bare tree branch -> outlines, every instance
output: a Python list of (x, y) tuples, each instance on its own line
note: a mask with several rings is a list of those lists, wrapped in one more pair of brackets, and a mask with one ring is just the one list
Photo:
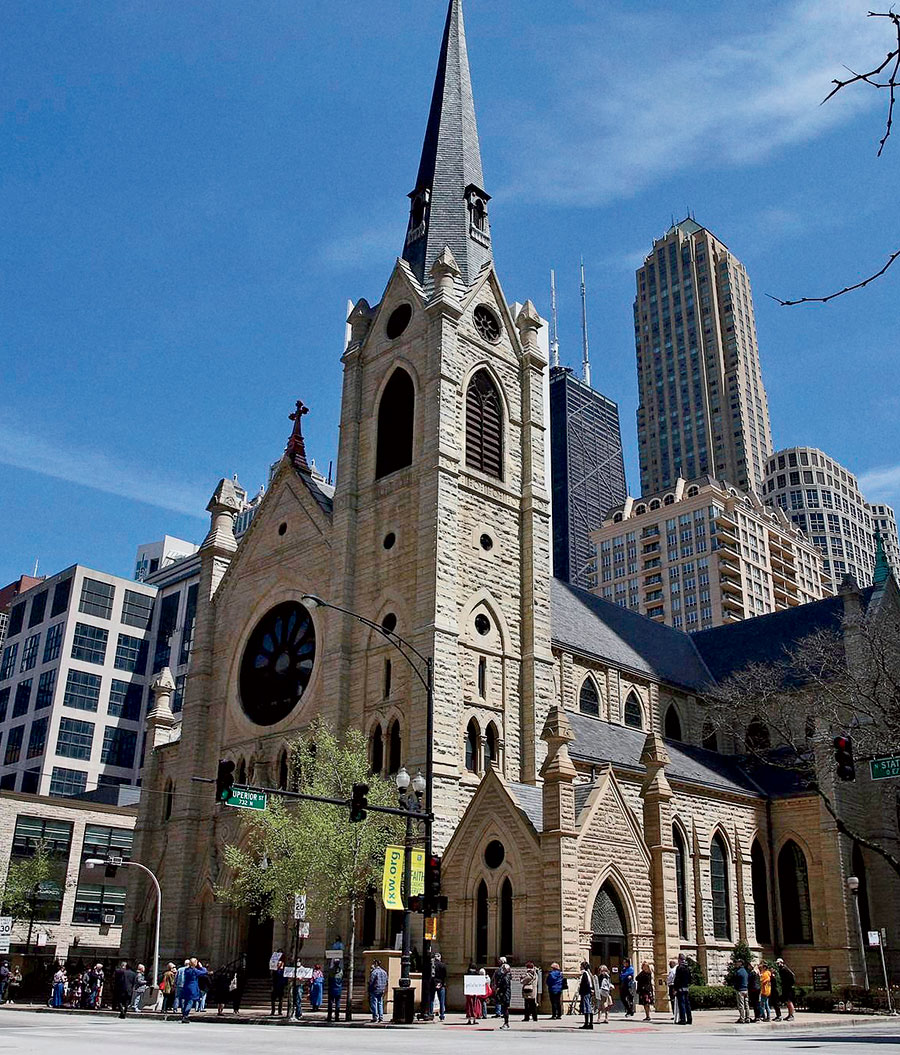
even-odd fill
[(883, 858), (886, 863), (900, 876), (900, 861), (882, 845), (867, 838), (849, 827), (846, 823), (838, 814), (828, 795), (824, 793), (820, 787), (816, 786), (815, 790), (819, 796), (828, 812), (834, 820), (838, 831), (848, 838)]
[(782, 306), (793, 306), (808, 303), (825, 303), (850, 292), (863, 288), (883, 275), (900, 256), (900, 248), (893, 253), (885, 264), (880, 270), (861, 281), (825, 296), (813, 297), (803, 297), (793, 300), (784, 300), (771, 294), (766, 295)]

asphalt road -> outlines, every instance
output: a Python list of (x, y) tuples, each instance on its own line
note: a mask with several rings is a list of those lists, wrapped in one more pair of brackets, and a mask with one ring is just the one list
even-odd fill
[(817, 1050), (828, 1055), (872, 1055), (876, 1051), (900, 1051), (900, 1024), (879, 1023), (852, 1028), (800, 1029), (731, 1035), (659, 1025), (645, 1027), (612, 1022), (607, 1029), (585, 1032), (529, 1027), (519, 1021), (508, 1031), (498, 1032), (492, 1025), (473, 1029), (449, 1024), (398, 1029), (370, 1028), (280, 1026), (203, 1022), (183, 1026), (176, 1019), (167, 1022), (132, 1018), (122, 1021), (115, 1017), (22, 1012), (0, 1009), (0, 1049), (6, 1055), (154, 1055), (190, 1044), (191, 1055), (244, 1055), (249, 1050), (265, 1050), (266, 1055), (295, 1055), (305, 1049), (328, 1055), (345, 1055), (348, 1050), (387, 1055), (408, 1051), (413, 1055), (459, 1055), (460, 1050), (483, 1053), (534, 1051), (535, 1055), (572, 1055), (614, 1048), (616, 1055), (642, 1055), (679, 1052), (694, 1054), (728, 1052), (732, 1055), (770, 1055)]

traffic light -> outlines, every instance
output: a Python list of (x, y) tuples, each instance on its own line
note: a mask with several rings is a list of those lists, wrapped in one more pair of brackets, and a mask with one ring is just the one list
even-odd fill
[(432, 910), (436, 907), (441, 896), (441, 857), (431, 854), (426, 861), (425, 880), (425, 898), (427, 906)]
[(411, 895), (409, 901), (409, 911), (413, 913), (420, 913), (423, 909), (423, 897), (420, 895)]
[(115, 878), (117, 874), (117, 868), (118, 866), (110, 862), (107, 862), (105, 868), (105, 878)]
[(837, 778), (843, 781), (855, 781), (855, 768), (852, 742), (850, 737), (846, 735), (840, 735), (835, 737), (833, 741), (834, 749), (834, 758), (837, 769)]
[(367, 814), (369, 785), (365, 783), (358, 783), (353, 785), (350, 805), (349, 822), (361, 822), (366, 818)]
[(234, 782), (235, 762), (228, 760), (220, 760), (218, 764), (216, 783), (216, 802), (226, 802), (233, 792)]

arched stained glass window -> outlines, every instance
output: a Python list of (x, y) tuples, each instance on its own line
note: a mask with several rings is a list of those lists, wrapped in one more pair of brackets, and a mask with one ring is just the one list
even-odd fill
[(415, 402), (415, 391), (411, 376), (399, 366), (393, 372), (382, 394), (378, 410), (376, 461), (376, 478), (380, 478), (412, 464)]
[(392, 775), (398, 772), (401, 767), (401, 734), (399, 721), (395, 718), (390, 727), (389, 734), (388, 757), (388, 773)]
[(609, 883), (604, 883), (596, 896), (592, 910), (591, 926), (594, 936), (613, 937), (625, 937), (626, 932), (624, 916), (620, 901), (615, 891)]
[(687, 854), (685, 842), (680, 830), (677, 825), (673, 825), (673, 843), (675, 851), (676, 892), (677, 902), (679, 937), (685, 940), (688, 936), (687, 869)]
[(484, 750), (485, 748), (485, 767), (489, 764), (495, 765), (499, 762), (498, 752), (499, 750), (497, 728), (493, 723), (489, 723), (486, 732)]
[(465, 743), (465, 767), (468, 772), (475, 773), (478, 771), (479, 738), (479, 730), (477, 724), (473, 718), (468, 724), (466, 732)]
[(710, 871), (713, 915), (713, 933), (716, 940), (731, 940), (730, 914), (730, 899), (728, 857), (727, 849), (721, 836), (717, 834), (712, 841), (710, 849)]
[(757, 941), (766, 944), (771, 943), (771, 927), (768, 894), (768, 873), (765, 857), (758, 840), (754, 840), (751, 850), (751, 873), (754, 910), (755, 930)]
[(789, 840), (782, 848), (778, 857), (778, 871), (783, 939), (785, 944), (811, 944), (813, 940), (813, 933), (807, 863), (804, 853), (796, 842)]
[(582, 713), (594, 716), (599, 717), (600, 713), (600, 699), (596, 684), (592, 677), (588, 676), (583, 683), (579, 695), (579, 709)]
[(664, 722), (664, 736), (668, 739), (670, 739), (681, 742), (682, 738), (682, 731), (680, 718), (677, 709), (674, 704), (670, 704), (666, 712)]
[(513, 895), (512, 886), (509, 878), (505, 878), (501, 886), (500, 897), (500, 939), (499, 956), (511, 956), (513, 952)]
[(477, 964), (486, 963), (488, 956), (488, 893), (486, 884), (483, 879), (477, 888), (476, 901), (476, 929), (475, 944), (476, 954), (475, 959)]
[(479, 370), (470, 381), (466, 395), (466, 466), (503, 480), (503, 421), (501, 401), (495, 384), (486, 370)]
[(370, 738), (370, 769), (373, 774), (381, 774), (384, 764), (384, 744), (381, 724), (377, 724), (372, 731)]
[(636, 694), (632, 691), (626, 699), (624, 710), (624, 721), (625, 725), (638, 729), (643, 729), (643, 720), (640, 702)]

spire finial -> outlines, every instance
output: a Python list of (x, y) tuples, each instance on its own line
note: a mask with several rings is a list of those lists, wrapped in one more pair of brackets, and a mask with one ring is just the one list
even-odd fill
[(305, 406), (301, 400), (296, 400), (296, 410), (288, 416), (290, 421), (295, 422), (285, 450), (286, 455), (298, 470), (309, 472), (310, 468), (307, 458), (301, 424), (303, 415), (309, 413), (309, 408)]
[(882, 536), (880, 530), (876, 530), (876, 554), (875, 565), (873, 575), (873, 586), (879, 586), (886, 582), (891, 575), (891, 568), (887, 558)]
[(582, 255), (581, 262), (581, 288), (582, 310), (583, 352), (583, 380), (589, 385), (591, 385), (591, 373), (589, 351), (588, 332), (586, 306), (586, 290), (584, 260)]
[(463, 281), (468, 285), (474, 281), (484, 265), (492, 259), (487, 207), (490, 197), (483, 189), (483, 175), (461, 0), (450, 0), (428, 121), (415, 189), (410, 193), (411, 209), (403, 256), (423, 286), (431, 285), (431, 265), (445, 246), (449, 247), (460, 269)]

